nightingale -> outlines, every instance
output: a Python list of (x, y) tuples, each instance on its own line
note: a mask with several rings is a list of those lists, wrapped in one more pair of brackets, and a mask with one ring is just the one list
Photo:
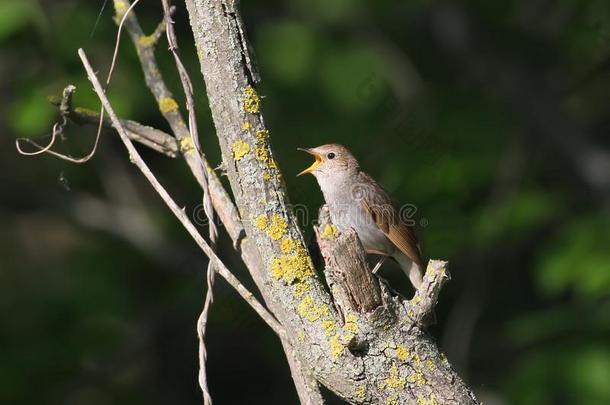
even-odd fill
[(315, 148), (299, 149), (314, 156), (315, 160), (312, 165), (298, 174), (298, 176), (309, 173), (315, 176), (325, 199), (333, 223), (342, 233), (350, 228), (354, 229), (367, 253), (381, 255), (382, 259), (378, 262), (373, 271), (376, 272), (387, 257), (392, 257), (400, 266), (416, 289), (421, 285), (424, 267), (419, 244), (413, 230), (401, 216), (399, 211), (387, 192), (371, 177), (360, 169), (358, 161), (346, 147), (336, 144), (326, 144)]

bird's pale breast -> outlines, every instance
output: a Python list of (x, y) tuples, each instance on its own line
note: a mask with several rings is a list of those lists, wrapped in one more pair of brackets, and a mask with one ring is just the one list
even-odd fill
[(329, 209), (332, 222), (343, 232), (352, 227), (357, 233), (366, 251), (382, 252), (389, 255), (393, 254), (396, 248), (386, 236), (379, 228), (370, 215), (365, 209), (360, 199), (365, 190), (356, 185), (343, 184), (343, 187), (339, 187), (333, 188), (324, 193), (327, 204)]

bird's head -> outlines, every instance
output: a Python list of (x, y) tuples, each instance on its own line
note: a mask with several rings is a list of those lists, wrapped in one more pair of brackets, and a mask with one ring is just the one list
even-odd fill
[(301, 148), (297, 149), (308, 153), (314, 156), (315, 160), (312, 165), (298, 174), (298, 176), (309, 173), (313, 174), (319, 180), (330, 176), (340, 178), (346, 175), (357, 172), (359, 168), (358, 162), (350, 151), (344, 146), (337, 144), (327, 144), (309, 149)]

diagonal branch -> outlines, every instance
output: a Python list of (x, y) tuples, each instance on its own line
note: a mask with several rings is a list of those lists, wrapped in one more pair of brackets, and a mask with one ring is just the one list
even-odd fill
[(105, 110), (111, 118), (113, 127), (117, 130), (121, 139), (129, 153), (131, 161), (137, 166), (170, 209), (210, 260), (221, 275), (250, 305), (275, 333), (281, 336), (285, 334), (283, 327), (279, 323), (254, 296), (246, 287), (242, 285), (236, 277), (232, 274), (218, 257), (210, 246), (199, 233), (184, 211), (176, 203), (150, 170), (131, 141), (109, 102), (98, 79), (83, 50), (79, 49), (78, 53), (87, 73), (88, 78), (92, 83), (97, 94)]
[[(167, 37), (171, 53), (172, 52), (186, 98), (190, 136), (196, 155), (199, 159), (199, 167), (205, 167), (201, 157), (202, 153), (200, 145), (196, 117), (192, 83), (187, 71), (182, 62), (178, 53), (178, 45), (171, 17), (173, 10), (168, 0), (162, 0)], [(213, 302), (213, 290), (215, 278), (215, 269), (209, 261), (206, 274), (207, 282), (207, 288), (204, 301), (204, 306), (197, 323), (197, 331), (199, 343), (199, 384), (203, 394), (205, 405), (212, 405), (212, 398), (208, 387), (206, 366), (207, 354), (205, 343), (205, 336), (209, 313)], [(208, 220), (209, 235), (212, 247), (215, 250), (218, 232), (214, 222), (214, 213), (209, 193), (208, 176), (204, 171), (203, 198), (203, 207)]]
[[(211, 169), (204, 156), (200, 156), (195, 149), (187, 124), (179, 110), (178, 104), (166, 84), (160, 70), (154, 53), (157, 40), (159, 35), (155, 34), (147, 36), (142, 29), (134, 11), (125, 17), (124, 26), (133, 43), (144, 74), (145, 82), (156, 100), (159, 110), (169, 125), (178, 142), (179, 148), (187, 164), (200, 186), (204, 187), (206, 183), (205, 177), (207, 170), (211, 201), (214, 207), (231, 238), (234, 242), (238, 240), (243, 231), (239, 215), (229, 196), (216, 175)], [(130, 4), (128, 0), (114, 0), (115, 20), (120, 20), (124, 15)], [(155, 33), (162, 32), (162, 29), (156, 28)], [(165, 26), (165, 18), (160, 25)], [(199, 162), (205, 163), (203, 168)]]
[[(178, 139), (186, 161), (198, 182), (202, 184), (202, 178), (194, 159), (189, 153), (194, 145), (185, 140), (188, 134), (186, 130), (186, 123), (179, 112), (170, 92), (165, 83), (158, 67), (154, 53), (153, 43), (143, 32), (134, 13), (132, 12), (125, 18), (125, 27), (129, 34), (136, 49), (144, 74), (147, 85), (156, 99), (161, 111)], [(242, 221), (233, 202), (216, 175), (202, 155), (208, 174), (210, 194), (214, 208), (232, 240), (235, 247), (240, 249), (241, 256), (260, 290), (260, 286), (264, 283), (264, 266), (255, 244), (246, 242)], [(288, 360), (299, 397), (302, 403), (312, 404), (322, 404), (323, 400), (316, 383), (309, 373), (295, 356), (295, 351), (288, 339), (283, 336), (282, 344)], [(266, 303), (274, 313), (282, 310), (282, 304), (274, 300), (261, 289)], [(118, 20), (128, 6), (128, 2), (115, 0), (115, 8)], [(172, 106), (171, 111), (164, 107)], [(186, 152), (184, 146), (190, 147)]]
[[(258, 80), (253, 67), (244, 27), (235, 0), (186, 0), (200, 64), (228, 178), (240, 212), (244, 213), (244, 228), (248, 237), (256, 246), (264, 269), (253, 277), (267, 302), (282, 303), (273, 311), (285, 328), (301, 362), (323, 384), (349, 403), (410, 403), (477, 404), (476, 398), (451, 367), (434, 342), (413, 319), (401, 297), (392, 292), (386, 283), (379, 283), (379, 295), (371, 300), (358, 299), (344, 304), (340, 313), (334, 303), (339, 297), (330, 294), (315, 271), (289, 203), (284, 182), (275, 162), (261, 108), (261, 99), (256, 90)], [(351, 244), (353, 265), (361, 267), (352, 279), (373, 284), (370, 291), (377, 291), (376, 278), (366, 276), (366, 267), (361, 255), (357, 253), (361, 249), (356, 238), (350, 239), (350, 233), (336, 236), (332, 231), (327, 233), (342, 243)], [(322, 252), (327, 264), (347, 265), (329, 256), (341, 254), (340, 248)], [(332, 280), (333, 276), (347, 273), (324, 271), (329, 284), (340, 285), (340, 280)], [(346, 297), (355, 296), (357, 286), (343, 289)]]

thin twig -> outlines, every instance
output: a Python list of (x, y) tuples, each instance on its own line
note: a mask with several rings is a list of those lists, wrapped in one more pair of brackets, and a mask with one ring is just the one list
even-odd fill
[[(171, 158), (177, 158), (179, 150), (178, 143), (173, 136), (165, 132), (132, 120), (120, 119), (128, 135), (131, 139)], [(67, 107), (67, 118), (74, 123), (78, 125), (99, 125), (100, 113), (89, 109), (78, 107), (73, 107), (71, 103)], [(60, 115), (63, 108), (60, 104), (64, 102), (61, 97), (48, 97), (51, 104), (59, 106)], [(103, 123), (104, 128), (113, 128), (110, 119), (104, 116)]]
[[(20, 138), (16, 139), (16, 147), (19, 153), (26, 156), (33, 156), (50, 151), (57, 137), (61, 137), (67, 123), (67, 119), (71, 106), (71, 100), (76, 88), (72, 85), (69, 85), (64, 88), (59, 105), (60, 121), (53, 124), (51, 139), (47, 146), (42, 146), (28, 138)], [(31, 152), (27, 152), (22, 149), (19, 142), (26, 142), (38, 147), (38, 150)]]
[[(189, 120), (189, 132), (200, 166), (204, 169), (204, 164), (201, 158), (202, 153), (200, 144), (196, 119), (192, 82), (184, 65), (178, 53), (178, 44), (171, 17), (171, 8), (169, 0), (162, 0), (166, 27), (165, 30), (167, 37), (170, 51), (172, 52), (182, 85), (185, 96)], [(205, 405), (212, 405), (212, 398), (208, 387), (206, 367), (207, 353), (205, 341), (206, 328), (209, 314), (213, 301), (213, 291), (215, 276), (215, 270), (210, 260), (207, 269), (207, 287), (203, 309), (198, 319), (197, 328), (199, 347), (199, 384), (202, 391)], [(215, 250), (218, 233), (214, 221), (214, 213), (210, 196), (207, 174), (204, 170), (203, 197), (203, 205), (205, 214), (208, 219), (211, 247)]]
[(448, 262), (440, 260), (430, 260), (423, 278), (422, 283), (411, 300), (404, 304), (407, 305), (410, 316), (415, 323), (420, 324), (426, 324), (435, 321), (434, 309), (436, 305), (441, 290), (443, 286), (450, 278), (450, 274), (448, 270)]
[(184, 211), (176, 203), (165, 189), (159, 182), (144, 161), (127, 135), (105, 94), (103, 89), (92, 68), (83, 50), (79, 48), (78, 53), (90, 81), (104, 108), (109, 115), (116, 130), (129, 153), (131, 160), (141, 171), (172, 212), (182, 224), (197, 244), (213, 263), (219, 274), (236, 290), (275, 333), (282, 337), (286, 336), (283, 326), (275, 318), (233, 274), (227, 268), (199, 233)]
[[(90, 152), (85, 156), (81, 158), (74, 158), (68, 155), (56, 152), (51, 149), (57, 138), (61, 133), (66, 124), (66, 116), (62, 114), (62, 123), (58, 125), (57, 122), (53, 127), (51, 139), (48, 145), (43, 147), (31, 139), (25, 138), (21, 138), (16, 141), (16, 146), (19, 153), (28, 156), (37, 155), (43, 153), (48, 153), (61, 159), (79, 164), (89, 161), (96, 153), (100, 138), (104, 119), (104, 110), (100, 108), (98, 127), (96, 133), (94, 144)], [(119, 24), (112, 61), (106, 80), (106, 87), (109, 85), (112, 75), (118, 54), (122, 29), (126, 18), (134, 7), (137, 5), (140, 0), (135, 0), (126, 10), (123, 14)], [(36, 152), (24, 152), (20, 147), (19, 141), (25, 141), (39, 148)], [(71, 92), (73, 94), (74, 87)], [(71, 97), (70, 93), (67, 97)]]
[[(168, 123), (177, 139), (186, 162), (197, 181), (203, 189), (206, 183), (205, 175), (209, 174), (208, 180), (212, 204), (221, 221), (235, 245), (243, 233), (243, 226), (237, 210), (216, 174), (210, 169), (205, 157), (195, 152), (193, 142), (186, 123), (183, 118), (171, 93), (162, 76), (154, 54), (154, 43), (142, 40), (145, 36), (135, 13), (131, 11), (125, 20), (125, 28), (129, 34), (137, 53), (145, 78), (146, 83), (157, 103), (161, 113)], [(129, 4), (128, 0), (114, 0), (114, 6), (118, 17), (122, 15)], [(200, 159), (205, 163), (205, 169), (199, 163)], [(165, 26), (165, 20), (161, 24)]]

